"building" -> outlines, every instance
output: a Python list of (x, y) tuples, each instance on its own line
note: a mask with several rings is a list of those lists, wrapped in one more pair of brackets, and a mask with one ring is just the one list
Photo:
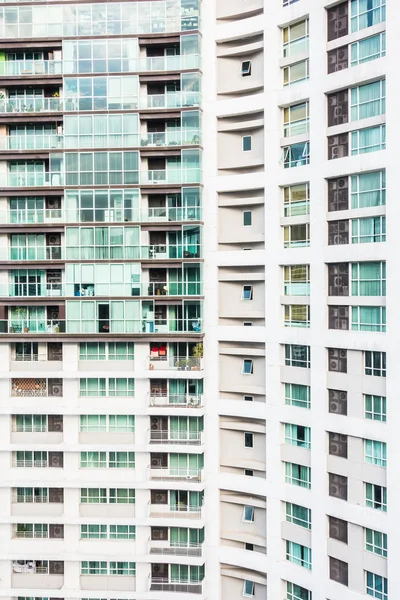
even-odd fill
[(13, 0), (0, 2), (0, 423), (1, 440), (0, 598), (53, 600), (235, 600), (243, 597), (258, 600), (390, 600), (399, 586), (394, 540), (400, 536), (395, 510), (398, 499), (395, 355), (399, 337), (395, 268), (400, 242), (385, 226), (400, 219), (394, 195), (397, 161), (395, 136), (398, 129), (396, 60), (400, 25), (394, 2), (359, 0), (167, 0), (111, 2)]

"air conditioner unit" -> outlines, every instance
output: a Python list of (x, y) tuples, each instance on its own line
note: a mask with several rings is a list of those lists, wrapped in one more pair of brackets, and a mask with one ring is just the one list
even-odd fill
[(48, 240), (48, 245), (60, 245), (61, 241), (61, 239), (59, 235), (49, 235)]
[(63, 574), (64, 572), (64, 563), (61, 561), (49, 561), (49, 570), (50, 574)]
[(167, 500), (165, 494), (155, 494), (155, 501), (158, 503), (167, 503)]
[(159, 565), (152, 565), (152, 571), (153, 573), (157, 573), (161, 571), (161, 566)]
[(152, 458), (151, 461), (151, 467), (153, 467), (157, 468), (162, 467), (162, 459), (160, 458)]
[(51, 537), (60, 539), (64, 538), (64, 526), (62, 525), (50, 525), (50, 531)]
[(62, 384), (60, 383), (53, 382), (49, 382), (48, 391), (49, 389), (49, 396), (55, 396), (62, 397), (63, 393), (63, 391)]
[(49, 502), (52, 503), (62, 503), (64, 502), (64, 498), (63, 489), (61, 488), (49, 488)]
[(63, 466), (63, 453), (61, 452), (49, 452), (49, 467), (56, 468), (62, 468)]
[(329, 402), (329, 412), (332, 413), (337, 413), (341, 414), (341, 410), (340, 405), (337, 401), (331, 400)]
[(48, 198), (46, 203), (48, 209), (59, 209), (60, 207), (60, 200), (57, 198)]
[(339, 308), (339, 317), (348, 318), (349, 313), (348, 308), (349, 307), (342, 306), (340, 307)]
[(157, 424), (153, 424), (151, 425), (151, 429), (152, 431), (156, 431), (160, 429), (159, 428), (158, 423)]
[(337, 360), (330, 360), (329, 363), (329, 370), (332, 371), (338, 371), (339, 369), (339, 364)]
[(348, 359), (347, 358), (347, 350), (340, 350), (339, 353), (340, 358)]
[(341, 178), (337, 180), (337, 186), (340, 188), (348, 187), (348, 182), (347, 178)]

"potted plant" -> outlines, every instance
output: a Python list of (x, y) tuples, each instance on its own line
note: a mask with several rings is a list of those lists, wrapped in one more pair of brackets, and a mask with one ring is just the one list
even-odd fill
[(178, 370), (190, 370), (190, 367), (189, 360), (185, 359), (181, 359), (177, 361), (175, 366), (176, 366)]
[(192, 352), (193, 361), (194, 365), (192, 366), (193, 370), (200, 370), (200, 362), (203, 357), (204, 349), (203, 350), (203, 345), (202, 343), (198, 343), (193, 347)]

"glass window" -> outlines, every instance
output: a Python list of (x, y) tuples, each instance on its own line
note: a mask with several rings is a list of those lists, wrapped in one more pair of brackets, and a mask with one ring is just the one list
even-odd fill
[(248, 375), (253, 374), (253, 360), (251, 359), (245, 359), (243, 360), (242, 369), (242, 374), (244, 374)]
[(387, 464), (386, 451), (386, 443), (373, 440), (364, 439), (364, 459), (366, 463), (367, 463), (386, 468)]
[(305, 546), (286, 540), (286, 560), (294, 563), (311, 570), (312, 568), (312, 550)]
[(381, 115), (385, 113), (386, 105), (386, 82), (384, 79), (375, 82), (359, 86), (351, 89), (351, 121), (365, 119)]
[(309, 183), (305, 183), (283, 187), (284, 197), (284, 217), (297, 216), (309, 214), (310, 208), (310, 188)]
[(108, 415), (108, 430), (111, 432), (129, 433), (135, 431), (135, 417), (132, 415)]
[(254, 596), (255, 586), (254, 582), (249, 580), (244, 580), (243, 585), (243, 590), (242, 595), (245, 597), (252, 597)]
[(311, 489), (311, 471), (310, 467), (308, 467), (293, 463), (285, 462), (285, 482), (302, 487), (309, 489)]
[(310, 226), (309, 222), (304, 224), (284, 226), (284, 248), (301, 247), (305, 247), (310, 245)]
[(106, 415), (80, 415), (80, 431), (85, 432), (106, 432), (107, 430), (106, 419)]
[(107, 539), (107, 525), (87, 524), (81, 524), (81, 539)]
[(251, 226), (252, 224), (252, 211), (243, 211), (243, 226)]
[(110, 575), (127, 576), (135, 576), (136, 572), (136, 564), (132, 562), (122, 562), (118, 561), (116, 562), (112, 561), (110, 564)]
[(292, 168), (306, 165), (310, 163), (310, 143), (307, 141), (287, 146), (282, 148), (284, 168)]
[(309, 102), (304, 102), (302, 103), (296, 104), (283, 109), (284, 119), (284, 137), (289, 137), (308, 133), (309, 129)]
[(308, 59), (287, 66), (283, 68), (283, 85), (285, 86), (293, 84), (298, 82), (303, 81), (309, 78), (309, 63)]
[(242, 294), (241, 296), (242, 300), (252, 300), (253, 298), (253, 286), (251, 285), (244, 285), (242, 288)]
[(386, 296), (386, 262), (364, 262), (362, 263), (354, 263), (351, 265), (352, 271), (352, 296)]
[(284, 424), (285, 432), (285, 443), (301, 447), (308, 449), (311, 449), (311, 429), (308, 427), (286, 423)]
[(245, 432), (244, 435), (244, 444), (245, 448), (253, 448), (254, 446), (254, 438), (253, 433), (247, 432)]
[(365, 331), (386, 332), (386, 308), (381, 306), (352, 306), (352, 330), (359, 331)]
[(81, 488), (81, 503), (93, 503), (97, 504), (102, 503), (107, 503), (107, 492), (106, 488)]
[(365, 488), (366, 506), (371, 508), (385, 512), (387, 511), (387, 491), (386, 487), (381, 487), (381, 486), (369, 483), (365, 483)]
[(285, 383), (285, 404), (286, 404), (303, 408), (311, 408), (310, 391), (310, 387), (305, 385)]
[(81, 561), (81, 575), (107, 575), (107, 561)]
[(351, 176), (351, 208), (367, 208), (377, 206), (382, 206), (386, 204), (386, 172), (383, 170)]
[(242, 77), (250, 76), (251, 74), (251, 60), (241, 61), (240, 75), (241, 73)]
[(107, 466), (106, 456), (107, 452), (80, 452), (80, 468), (106, 468)]
[(289, 366), (306, 368), (310, 368), (311, 362), (311, 353), (310, 346), (306, 346), (293, 344), (285, 344), (285, 365)]
[(351, 32), (355, 32), (382, 22), (386, 20), (386, 0), (351, 0)]
[(244, 506), (243, 511), (242, 520), (246, 522), (253, 522), (254, 520), (254, 507), (250, 506)]
[(298, 264), (300, 265), (288, 265), (284, 267), (284, 291), (285, 295), (294, 296), (310, 296), (310, 266), (308, 265)]
[(308, 18), (283, 28), (283, 56), (284, 58), (308, 51), (309, 33), (309, 23)]
[(382, 150), (386, 148), (386, 125), (379, 125), (377, 126), (371, 127), (351, 132), (351, 156)]
[(366, 550), (384, 557), (387, 557), (387, 534), (367, 528), (365, 529), (366, 543)]
[(242, 149), (244, 152), (251, 151), (252, 149), (252, 136), (248, 135), (249, 136), (243, 136), (242, 139)]
[(310, 305), (284, 305), (284, 325), (287, 327), (310, 327)]
[(287, 589), (287, 593), (286, 600), (312, 600), (312, 592), (296, 584), (289, 582), (288, 581), (286, 585)]
[(109, 467), (112, 468), (131, 468), (131, 469), (135, 468), (135, 452), (109, 452)]
[(367, 571), (365, 571), (366, 577), (366, 594), (375, 598), (379, 600), (388, 600), (388, 582), (387, 578), (375, 574)]
[(352, 227), (351, 236), (351, 243), (377, 243), (386, 241), (386, 219), (385, 215), (380, 217), (369, 217), (357, 219), (353, 219), (351, 222)]
[(290, 503), (286, 501), (286, 521), (291, 522), (307, 529), (311, 529), (311, 509), (295, 504)]
[(109, 535), (110, 539), (135, 539), (136, 535), (136, 530), (135, 526), (131, 525), (109, 525)]
[(100, 396), (134, 396), (134, 379), (118, 378), (112, 378), (108, 379), (102, 378), (88, 378), (86, 379), (80, 379), (80, 396), (89, 396), (93, 397)]
[(386, 56), (386, 31), (351, 44), (351, 66), (355, 66), (378, 58)]
[(382, 422), (386, 422), (386, 397), (380, 396), (370, 395), (366, 394), (368, 395), (364, 395), (365, 418)]
[(109, 503), (131, 504), (135, 504), (135, 489), (115, 488), (110, 488), (109, 493)]

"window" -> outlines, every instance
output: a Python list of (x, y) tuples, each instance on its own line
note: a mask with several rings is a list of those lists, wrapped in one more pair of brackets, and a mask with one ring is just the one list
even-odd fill
[(107, 575), (107, 561), (81, 561), (81, 575)]
[(372, 440), (364, 439), (364, 458), (365, 462), (371, 464), (382, 467), (386, 468), (387, 464), (386, 451), (386, 443)]
[(85, 432), (107, 432), (107, 427), (106, 422), (107, 418), (106, 415), (80, 415), (80, 431)]
[(348, 455), (348, 436), (340, 433), (329, 432), (329, 454), (332, 455), (347, 459)]
[(254, 476), (254, 471), (249, 469), (244, 469), (244, 475), (246, 476), (250, 476), (250, 477)]
[(348, 481), (347, 477), (332, 473), (329, 473), (329, 496), (333, 497), (347, 501)]
[(293, 344), (285, 344), (285, 365), (295, 367), (310, 368), (311, 362), (311, 353), (310, 346), (297, 345)]
[(136, 567), (135, 563), (131, 562), (119, 562), (121, 561), (116, 562), (112, 561), (109, 565), (109, 575), (128, 576), (135, 576), (136, 572)]
[(17, 503), (31, 503), (35, 502), (40, 503), (46, 503), (49, 501), (48, 492), (48, 488), (18, 487), (16, 491), (17, 491)]
[(386, 56), (386, 31), (351, 44), (351, 66), (355, 66), (378, 58)]
[(348, 563), (345, 562), (333, 557), (329, 557), (330, 579), (339, 583), (343, 585), (348, 586)]
[(254, 520), (254, 507), (246, 505), (246, 506), (243, 507), (243, 511), (242, 520), (244, 522), (253, 522)]
[(126, 433), (135, 432), (135, 417), (132, 415), (108, 415), (108, 431), (113, 432)]
[(254, 446), (254, 438), (253, 433), (245, 432), (244, 435), (244, 446), (247, 448), (253, 448)]
[(309, 129), (309, 104), (307, 101), (302, 103), (296, 104), (283, 109), (284, 119), (284, 137), (289, 137), (308, 133)]
[(295, 504), (290, 503), (286, 501), (286, 521), (290, 522), (305, 528), (311, 530), (311, 509)]
[(304, 20), (283, 28), (283, 57), (286, 58), (293, 55), (305, 52), (308, 50), (309, 26), (308, 18)]
[(107, 488), (81, 488), (81, 497), (80, 502), (83, 503), (95, 503), (93, 504), (107, 503)]
[(368, 351), (364, 351), (365, 371), (365, 375), (381, 377), (386, 377), (386, 352)]
[(248, 136), (242, 136), (242, 150), (243, 152), (247, 152), (252, 150), (252, 136), (250, 135), (246, 135)]
[(245, 545), (244, 549), (250, 551), (254, 551), (254, 544), (250, 543), (245, 543)]
[(251, 285), (243, 285), (242, 290), (242, 297), (241, 295), (242, 300), (253, 300), (253, 286)]
[(311, 449), (311, 429), (308, 427), (286, 423), (284, 424), (285, 430), (285, 443), (301, 447), (308, 449)]
[(309, 222), (304, 224), (284, 226), (284, 248), (299, 247), (304, 247), (310, 245), (310, 226)]
[(381, 486), (369, 483), (365, 483), (365, 490), (366, 506), (383, 512), (387, 512), (387, 491), (386, 487)]
[(136, 535), (136, 530), (135, 526), (131, 525), (109, 525), (109, 539), (135, 539)]
[(252, 211), (243, 211), (243, 226), (251, 226), (252, 224)]
[(309, 489), (311, 489), (311, 471), (310, 467), (305, 466), (293, 463), (285, 462), (285, 482), (288, 483)]
[(107, 468), (107, 452), (80, 452), (80, 468)]
[(386, 0), (351, 0), (351, 32), (355, 32), (382, 22), (386, 20)]
[(249, 321), (244, 321), (243, 324), (243, 326), (253, 326), (253, 322)]
[(364, 306), (357, 307), (352, 306), (352, 330), (359, 331), (363, 331), (386, 332), (386, 308), (381, 306), (374, 307)]
[[(38, 524), (20, 523), (16, 523), (16, 529), (14, 533), (16, 538), (49, 538), (49, 526), (46, 524)], [(54, 538), (54, 535), (50, 536)]]
[(134, 342), (114, 342), (110, 343), (100, 342), (82, 342), (80, 345), (79, 360), (134, 360)]
[(351, 176), (351, 208), (366, 208), (378, 206), (384, 206), (386, 203), (386, 172), (383, 170)]
[(386, 262), (365, 262), (361, 263), (352, 263), (352, 296), (386, 296)]
[(310, 187), (308, 183), (304, 183), (283, 187), (284, 199), (284, 217), (305, 215), (310, 213)]
[(377, 421), (386, 422), (386, 397), (381, 396), (369, 395), (364, 395), (365, 417), (367, 419), (375, 420)]
[(298, 296), (310, 296), (310, 265), (299, 265), (289, 265), (284, 267), (284, 291), (285, 295)]
[(380, 115), (385, 114), (386, 104), (386, 82), (384, 79), (375, 82), (359, 86), (351, 89), (351, 119), (352, 121), (379, 116)]
[(255, 587), (255, 583), (252, 581), (248, 580), (244, 580), (243, 585), (243, 590), (242, 595), (245, 597), (253, 597), (254, 595)]
[(292, 168), (306, 165), (310, 163), (310, 144), (307, 140), (306, 142), (302, 142), (283, 147), (282, 150), (282, 157), (284, 168)]
[(109, 491), (109, 503), (116, 504), (135, 504), (135, 489), (115, 488), (111, 488)]
[(240, 73), (242, 77), (250, 76), (251, 74), (251, 60), (241, 61), (241, 66)]
[(283, 7), (289, 6), (290, 5), (298, 1), (299, 0), (283, 0)]
[(382, 150), (386, 148), (386, 125), (379, 125), (376, 126), (354, 131), (351, 132), (351, 156)]
[(310, 391), (310, 387), (305, 385), (285, 383), (285, 404), (299, 407), (304, 408), (311, 408)]
[(83, 397), (113, 396), (111, 397), (120, 396), (122, 397), (127, 396), (131, 397), (134, 396), (134, 379), (128, 378), (83, 378), (79, 380), (80, 382), (80, 396)]
[(284, 325), (287, 327), (310, 327), (310, 305), (294, 304), (296, 305), (284, 305)]
[(254, 399), (254, 397), (249, 395), (244, 395), (243, 398), (244, 401), (253, 401)]
[(337, 540), (342, 542), (346, 544), (348, 543), (348, 522), (336, 517), (328, 516), (329, 524), (329, 537)]
[(107, 525), (98, 525), (94, 524), (90, 525), (82, 524), (81, 527), (81, 539), (107, 539)]
[(312, 570), (312, 552), (311, 548), (286, 540), (286, 560), (290, 561), (303, 567)]
[(242, 370), (242, 374), (248, 375), (253, 374), (253, 360), (251, 359), (244, 359), (243, 361)]
[(367, 571), (365, 571), (366, 577), (366, 594), (375, 598), (379, 600), (388, 600), (388, 582), (387, 578), (375, 574)]
[(386, 216), (381, 216), (379, 217), (371, 217), (356, 219), (352, 219), (352, 232), (351, 243), (371, 243), (386, 242)]
[(309, 78), (309, 63), (308, 59), (292, 64), (287, 66), (283, 68), (283, 85), (285, 86), (293, 84), (298, 82), (303, 81)]
[(135, 468), (135, 452), (109, 452), (109, 468), (128, 468), (132, 469)]
[(286, 589), (287, 593), (286, 600), (312, 600), (312, 592), (296, 584), (290, 582), (286, 582)]
[(367, 528), (365, 529), (366, 545), (366, 550), (384, 557), (387, 557), (387, 534)]

